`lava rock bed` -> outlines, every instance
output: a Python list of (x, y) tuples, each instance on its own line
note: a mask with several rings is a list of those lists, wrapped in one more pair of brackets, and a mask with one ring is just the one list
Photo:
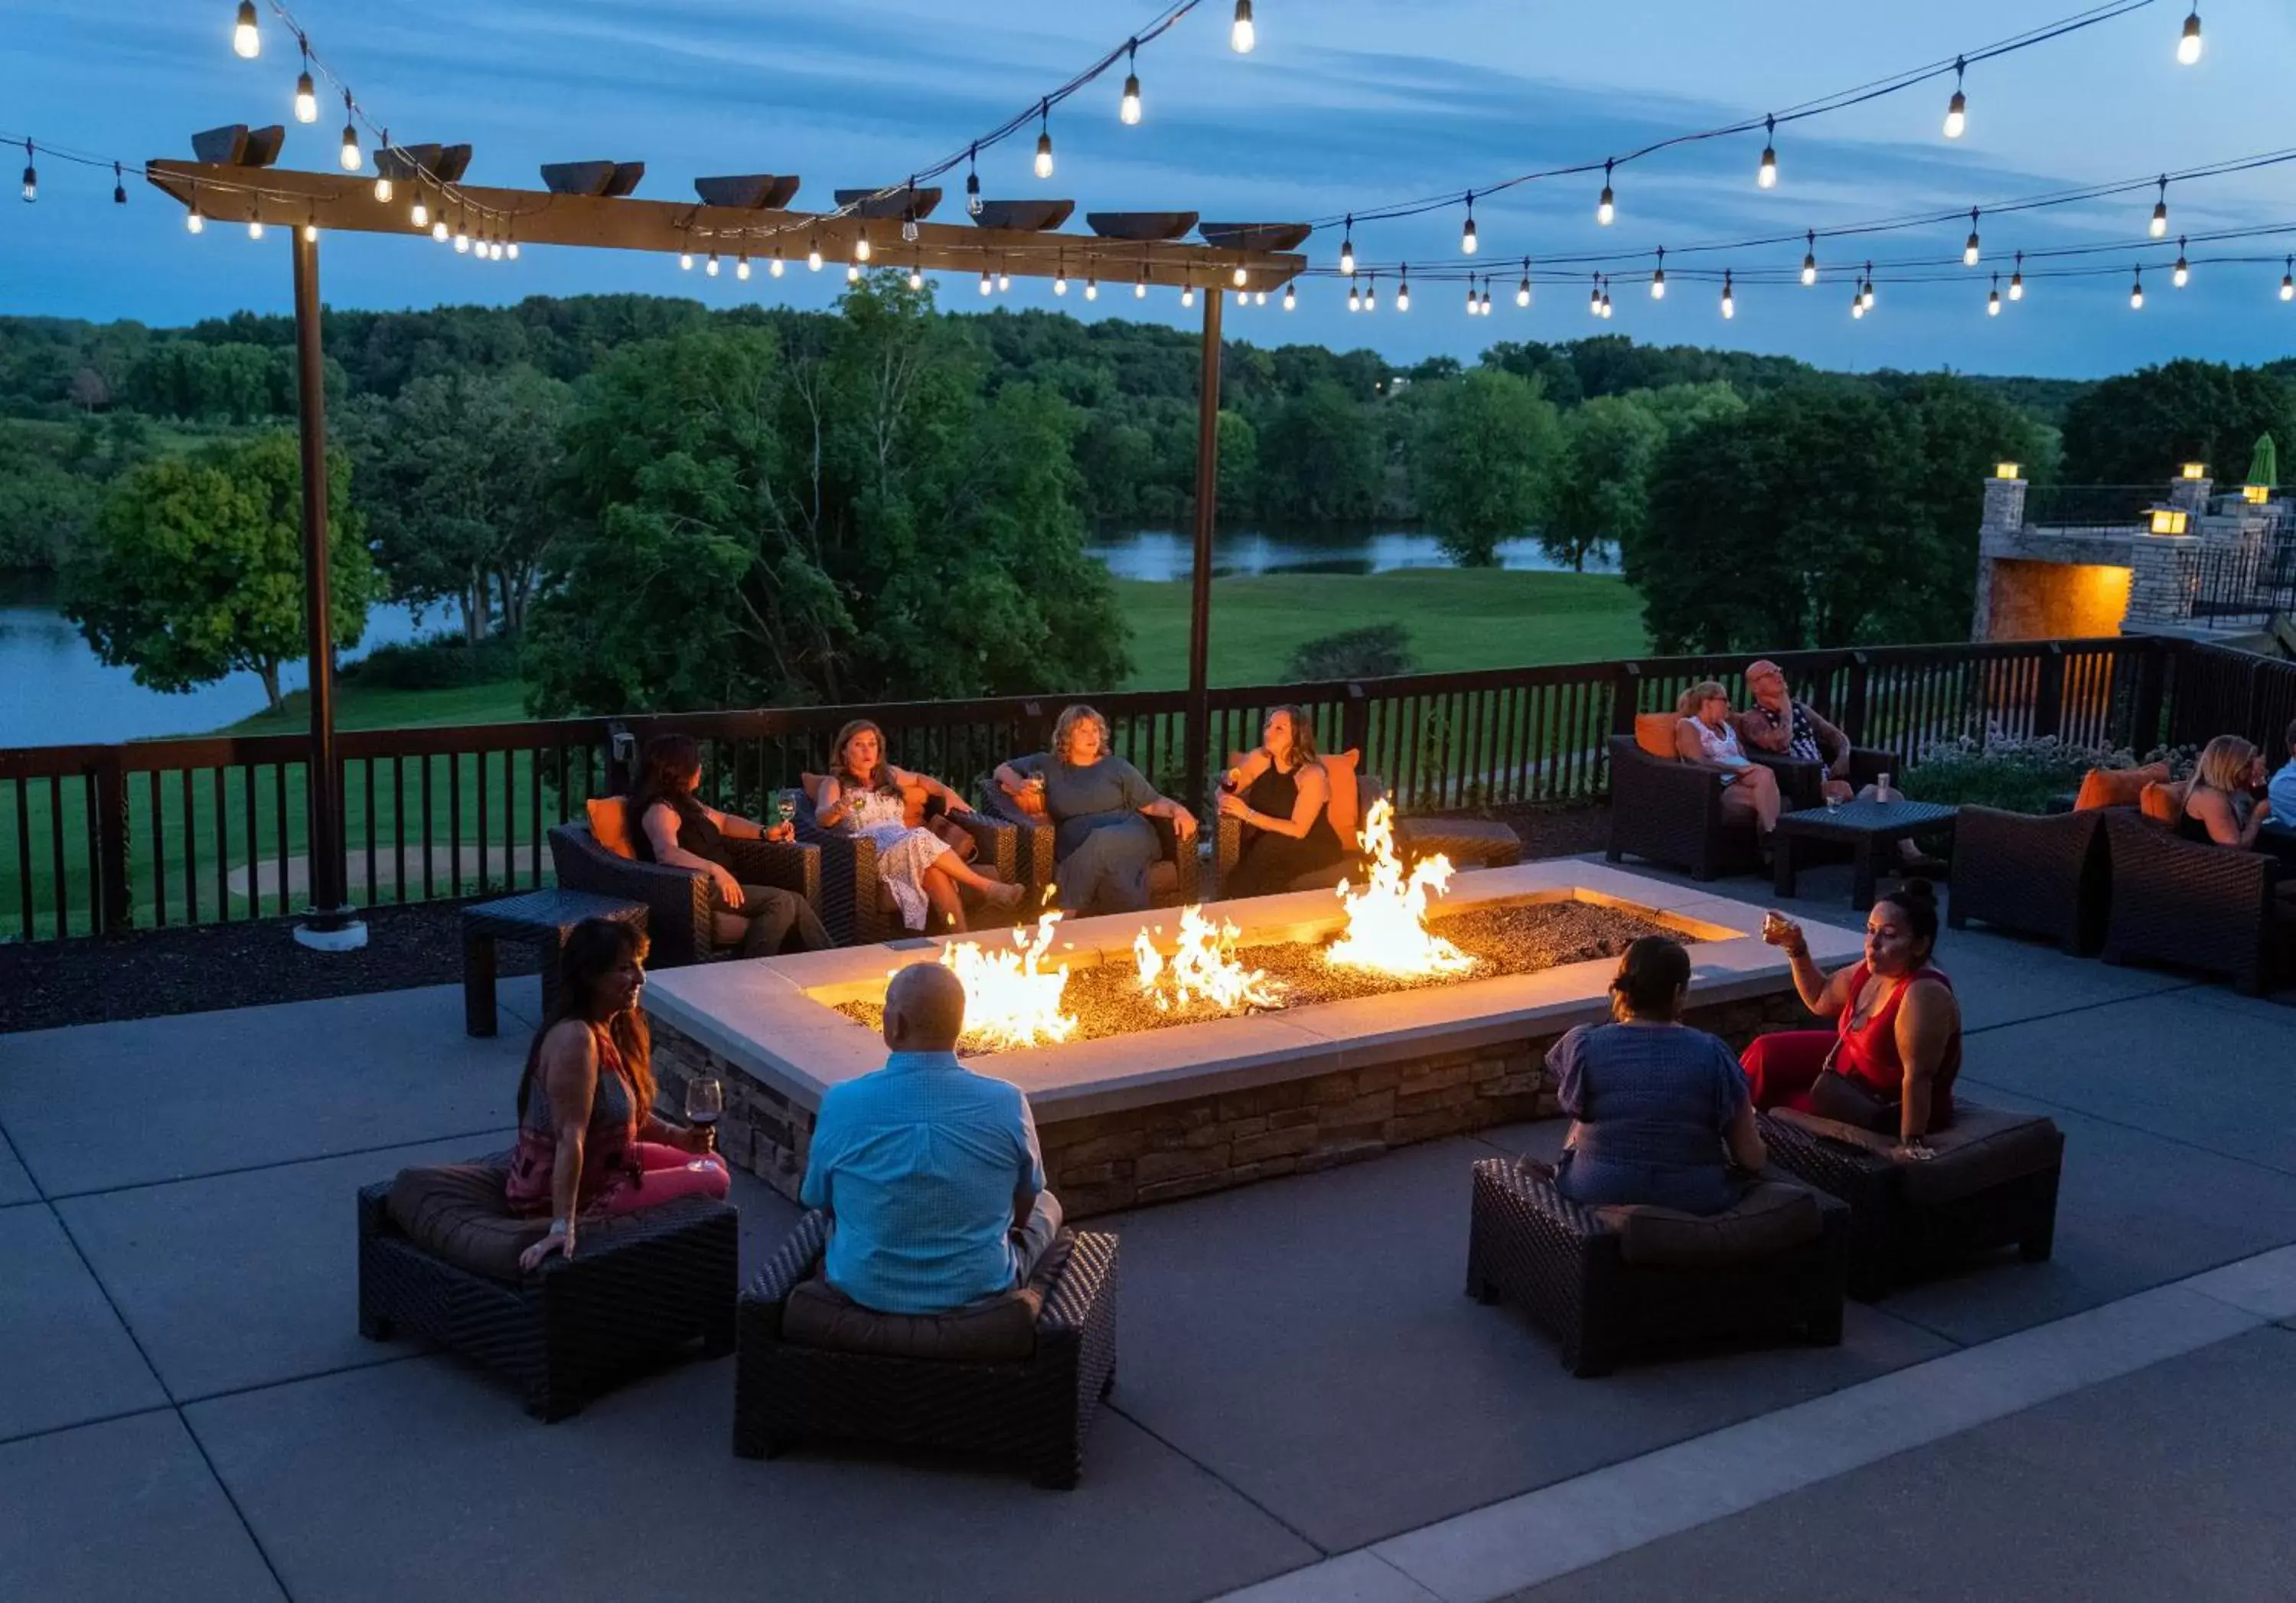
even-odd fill
[[(1286, 942), (1241, 946), (1237, 957), (1284, 987), (1285, 1010), (1337, 1000), (1533, 972), (1567, 964), (1615, 957), (1637, 937), (1660, 934), (1688, 942), (1683, 934), (1646, 917), (1588, 902), (1559, 901), (1494, 906), (1431, 917), (1429, 928), (1478, 959), (1475, 968), (1462, 974), (1405, 979), (1326, 963), (1322, 943)], [(1164, 1010), (1140, 990), (1135, 966), (1119, 959), (1070, 972), (1062, 1003), (1079, 1022), (1070, 1040), (1081, 1041), (1226, 1017), (1209, 1004)], [(882, 1004), (857, 1001), (839, 1005), (837, 1011), (874, 1031), (882, 1025)], [(979, 1049), (960, 1045), (960, 1056), (972, 1056)]]

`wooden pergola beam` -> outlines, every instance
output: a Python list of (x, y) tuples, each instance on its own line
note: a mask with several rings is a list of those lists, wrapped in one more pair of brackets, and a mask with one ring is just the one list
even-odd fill
[[(1296, 253), (1250, 253), (1181, 242), (1131, 243), (1077, 234), (990, 229), (963, 224), (919, 223), (914, 243), (903, 242), (899, 222), (789, 210), (739, 210), (688, 202), (570, 195), (457, 184), (444, 200), (433, 185), (420, 185), (435, 215), (485, 226), (489, 235), (528, 244), (734, 257), (745, 252), (760, 267), (779, 246), (791, 261), (800, 260), (816, 245), (828, 263), (842, 267), (865, 228), (873, 247), (872, 267), (975, 274), (984, 270), (1038, 278), (1095, 276), (1113, 285), (1136, 282), (1144, 272), (1154, 285), (1275, 291), (1305, 269), (1307, 259)], [(219, 224), (255, 219), (283, 227), (315, 223), (321, 230), (426, 237), (410, 220), (417, 185), (401, 180), (391, 201), (375, 201), (373, 177), (154, 160), (145, 165), (151, 183), (185, 206), (195, 204)]]

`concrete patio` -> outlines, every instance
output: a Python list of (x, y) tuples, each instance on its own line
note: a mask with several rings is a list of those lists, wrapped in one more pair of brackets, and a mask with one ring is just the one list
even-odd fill
[[(632, 1383), (548, 1428), (528, 1420), (513, 1393), (455, 1358), (355, 1332), (352, 1191), (409, 1162), (499, 1147), (537, 999), (534, 981), (505, 982), (504, 1036), (467, 1040), (453, 987), (0, 1037), (0, 1598), (35, 1599), (608, 1596), (1174, 1600), (1222, 1597), (1370, 1603), (1564, 1599), (2280, 1598), (2296, 1591), (2296, 1009), (1970, 931), (1943, 942), (1970, 1026), (1963, 1084), (1975, 1098), (2050, 1112), (2070, 1138), (2054, 1262), (1997, 1262), (1851, 1311), (1841, 1347), (1730, 1352), (1574, 1381), (1539, 1332), (1462, 1294), (1469, 1162), (1493, 1150), (1554, 1150), (1559, 1122), (1423, 1146), (1358, 1165), (1111, 1217), (1124, 1240), (1120, 1376), (1075, 1493), (1046, 1493), (996, 1468), (808, 1450), (767, 1463), (730, 1456), (731, 1363), (689, 1363)], [(741, 1176), (745, 1273), (772, 1250), (795, 1210)], [(1808, 874), (1796, 914), (1851, 926), (1838, 872)]]

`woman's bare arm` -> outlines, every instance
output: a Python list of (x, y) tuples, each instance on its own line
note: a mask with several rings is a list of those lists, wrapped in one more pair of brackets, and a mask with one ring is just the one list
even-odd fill
[(1767, 1155), (1766, 1145), (1759, 1135), (1754, 1108), (1750, 1101), (1741, 1105), (1725, 1128), (1724, 1139), (1732, 1162), (1749, 1171), (1759, 1171), (1766, 1166)]
[(1300, 769), (1293, 812), (1287, 818), (1279, 818), (1247, 808), (1244, 820), (1258, 829), (1298, 839), (1305, 837), (1314, 827), (1329, 801), (1329, 783), (1319, 766), (1308, 765)]
[(1829, 977), (1818, 967), (1809, 951), (1806, 939), (1797, 928), (1794, 940), (1787, 949), (1793, 981), (1804, 1005), (1820, 1018), (1838, 1017), (1848, 1004), (1849, 982), (1852, 971), (1846, 968)]
[(1958, 1005), (1950, 989), (1932, 978), (1913, 980), (1899, 1007), (1895, 1026), (1896, 1043), (1904, 1070), (1901, 1111), (1901, 1142), (1910, 1146), (1929, 1131), (1934, 1085), (1960, 1023)]

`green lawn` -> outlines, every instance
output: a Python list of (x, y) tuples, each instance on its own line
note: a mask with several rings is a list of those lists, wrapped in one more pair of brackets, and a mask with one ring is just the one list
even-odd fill
[[(411, 690), (364, 686), (354, 677), (338, 683), (337, 728), (357, 729), (523, 721), (526, 718), (521, 684), (507, 681), (437, 690)], [(289, 695), (280, 713), (262, 712), (229, 726), (225, 733), (251, 735), (308, 733), (308, 717), (306, 695), (298, 692)]]

